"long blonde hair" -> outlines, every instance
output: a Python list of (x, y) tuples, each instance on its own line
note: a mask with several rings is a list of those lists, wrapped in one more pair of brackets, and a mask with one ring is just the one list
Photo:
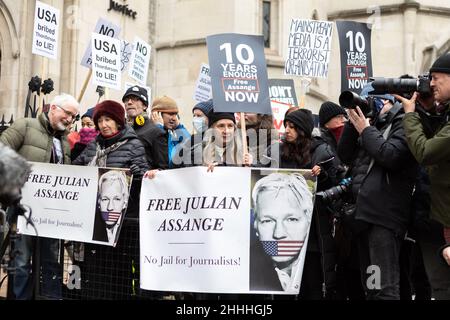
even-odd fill
[[(235, 128), (232, 141), (225, 147), (225, 163), (228, 165), (232, 165), (243, 166), (243, 154), (242, 139), (236, 127)], [(206, 131), (203, 142), (203, 164), (206, 165), (216, 162), (220, 163), (221, 157), (217, 153), (217, 147), (224, 148), (221, 146), (217, 146), (216, 142), (215, 133), (216, 131), (212, 127)]]

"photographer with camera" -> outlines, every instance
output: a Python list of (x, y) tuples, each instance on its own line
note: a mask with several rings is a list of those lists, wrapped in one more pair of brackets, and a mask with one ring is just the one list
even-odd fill
[(347, 114), (344, 108), (330, 101), (326, 101), (321, 106), (319, 112), (320, 135), (313, 137), (312, 153), (313, 163), (321, 165), (322, 173), (318, 178), (315, 209), (319, 214), (315, 215), (319, 228), (323, 245), (323, 259), (327, 262), (333, 262), (335, 273), (328, 272), (333, 278), (335, 294), (333, 298), (341, 300), (359, 300), (364, 299), (364, 294), (360, 284), (359, 269), (359, 264), (353, 261), (357, 261), (356, 250), (350, 232), (344, 225), (341, 216), (346, 191), (349, 187), (345, 178), (347, 169), (337, 155), (337, 146), (343, 132), (344, 126), (347, 121)]
[(337, 156), (337, 145), (342, 135), (344, 125), (347, 121), (347, 115), (345, 109), (338, 105), (330, 101), (326, 101), (321, 106), (319, 112), (320, 135), (314, 136), (312, 146), (313, 159), (312, 160), (314, 164), (325, 161), (327, 161), (323, 177), (319, 182), (319, 191), (325, 190), (337, 185), (345, 176), (346, 169)]
[[(348, 110), (349, 121), (345, 126), (343, 134), (338, 146), (338, 154), (341, 160), (350, 167), (350, 175), (352, 179), (352, 194), (355, 205), (354, 212), (355, 221), (353, 231), (357, 243), (360, 264), (361, 280), (368, 300), (400, 300), (400, 293), (399, 284), (400, 278), (399, 255), (401, 243), (405, 236), (410, 216), (410, 208), (416, 173), (417, 164), (408, 148), (402, 125), (402, 119), (404, 115), (399, 105), (394, 105), (388, 96), (381, 97), (370, 97), (371, 113), (363, 113), (360, 107)], [(373, 281), (375, 274), (377, 281)]]
[[(426, 166), (430, 182), (431, 216), (424, 230), (420, 230), (419, 239), (424, 255), (425, 266), (433, 289), (433, 298), (438, 299), (450, 299), (450, 247), (450, 240), (448, 236), (450, 228), (450, 195), (449, 191), (450, 171), (450, 126), (449, 122), (450, 112), (449, 108), (450, 102), (450, 54), (447, 53), (436, 60), (430, 69), (431, 81), (430, 85), (436, 105), (436, 113), (442, 117), (439, 124), (430, 130), (429, 122), (419, 113), (416, 103), (420, 98), (420, 94), (416, 92), (410, 100), (399, 96), (395, 97), (401, 101), (406, 114), (403, 121), (407, 141), (412, 153), (419, 163)], [(444, 263), (435, 256), (439, 250), (444, 258)]]

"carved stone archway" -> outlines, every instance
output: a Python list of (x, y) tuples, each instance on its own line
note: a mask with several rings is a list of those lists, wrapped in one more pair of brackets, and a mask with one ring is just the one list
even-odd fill
[(10, 10), (3, 0), (0, 0), (0, 39), (1, 63), (0, 68), (1, 72), (0, 77), (0, 116), (4, 113), (7, 117), (11, 114), (16, 113), (18, 93), (19, 64), (20, 50), (19, 39), (17, 33), (17, 29)]

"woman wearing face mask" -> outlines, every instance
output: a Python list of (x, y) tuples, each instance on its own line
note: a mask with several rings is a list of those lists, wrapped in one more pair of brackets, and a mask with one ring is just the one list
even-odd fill
[(192, 111), (193, 113), (193, 126), (194, 132), (190, 139), (185, 142), (182, 146), (177, 154), (175, 154), (173, 163), (174, 163), (176, 167), (185, 167), (189, 166), (202, 165), (201, 161), (202, 155), (195, 156), (195, 150), (200, 150), (202, 149), (195, 146), (203, 144), (202, 143), (204, 136), (209, 124), (208, 115), (213, 109), (213, 101), (211, 98), (210, 100), (198, 103), (194, 107)]
[(312, 162), (316, 164), (331, 159), (324, 168), (323, 179), (319, 180), (318, 191), (325, 190), (337, 185), (344, 177), (346, 171), (343, 165), (337, 155), (337, 145), (341, 137), (344, 127), (344, 125), (347, 121), (347, 115), (345, 109), (338, 105), (330, 101), (326, 101), (321, 106), (319, 113), (320, 135), (313, 137), (312, 150), (313, 157)]
[(211, 98), (210, 100), (203, 102), (201, 102), (194, 106), (193, 111), (193, 125), (194, 131), (195, 129), (194, 135), (200, 135), (203, 137), (204, 132), (208, 129), (208, 115), (213, 109), (213, 101)]
[(81, 124), (82, 128), (79, 132), (80, 139), (74, 146), (71, 152), (71, 160), (73, 161), (83, 152), (87, 145), (91, 142), (97, 137), (98, 133), (95, 127), (93, 120), (93, 115), (95, 107), (87, 110), (87, 111), (81, 118)]

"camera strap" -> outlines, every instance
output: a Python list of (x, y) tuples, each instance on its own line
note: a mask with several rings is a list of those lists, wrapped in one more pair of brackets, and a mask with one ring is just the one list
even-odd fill
[[(388, 137), (392, 128), (392, 122), (391, 122), (386, 129), (383, 134), (383, 137), (386, 141)], [(374, 158), (372, 158), (367, 171), (366, 176), (370, 173), (371, 169), (372, 169), (375, 162)]]

